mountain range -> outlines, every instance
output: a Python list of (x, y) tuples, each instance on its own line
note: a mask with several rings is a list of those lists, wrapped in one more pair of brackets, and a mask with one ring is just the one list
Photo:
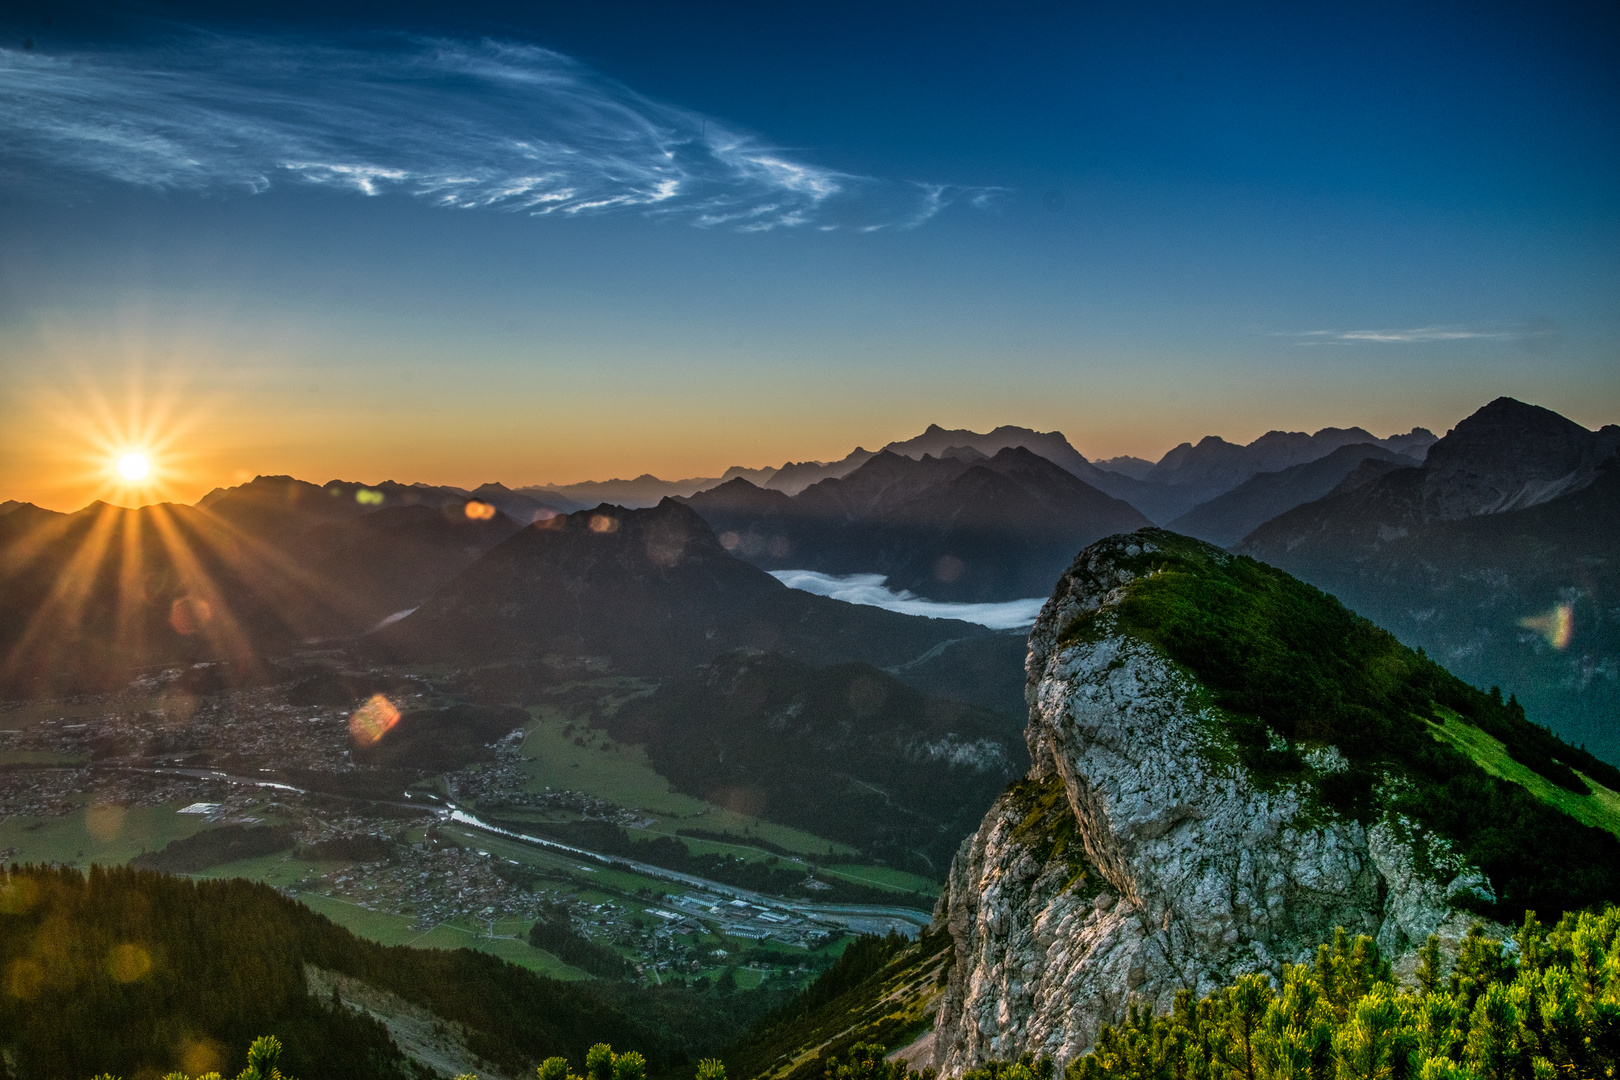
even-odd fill
[[(140, 667), (225, 659), (245, 677), (260, 659), (314, 641), (352, 639), (423, 608), (408, 632), (378, 639), (463, 651), (468, 640), (595, 643), (625, 663), (640, 650), (669, 663), (706, 662), (730, 648), (753, 647), (820, 662), (863, 659), (930, 691), (1017, 712), (1017, 659), (1006, 642), (966, 622), (946, 630), (785, 590), (756, 569), (882, 574), (890, 588), (938, 601), (1001, 601), (1044, 594), (1077, 549), (1110, 533), (1137, 530), (1190, 500), (1215, 493), (1171, 520), (1174, 529), (1261, 556), (1343, 597), (1468, 678), (1517, 692), (1546, 723), (1604, 753), (1620, 756), (1620, 738), (1607, 720), (1620, 699), (1613, 589), (1613, 427), (1592, 433), (1546, 410), (1508, 400), (1494, 402), (1433, 444), (1427, 431), (1379, 440), (1360, 428), (1270, 433), (1243, 447), (1212, 437), (1181, 446), (1134, 477), (1089, 463), (1058, 433), (1003, 426), (984, 434), (935, 426), (876, 452), (858, 451), (789, 494), (815, 471), (730, 469), (730, 479), (684, 497), (695, 516), (672, 526), (675, 510), (570, 503), (563, 492), (263, 477), (209, 494), (197, 505), (123, 509), (97, 503), (73, 515), (16, 503), (0, 514), (0, 683), (8, 693), (32, 694), (125, 680)], [(588, 527), (597, 517), (639, 534), (639, 510), (659, 510), (662, 526), (688, 531), (715, 576), (669, 593), (692, 566), (648, 571), (617, 563), (623, 580), (608, 582), (556, 568), (518, 570), (512, 552), (529, 550), (532, 564), (575, 558), (575, 537), (609, 543)], [(579, 615), (576, 630), (563, 633), (559, 602), (584, 589), (617, 614), (613, 621)], [(648, 499), (668, 485), (651, 477), (571, 490), (578, 496), (618, 487)], [(488, 627), (450, 628), (477, 606), (488, 615)], [(666, 638), (638, 639), (636, 628), (670, 627)]]
[(767, 573), (731, 555), (696, 511), (668, 498), (654, 508), (638, 509), (604, 506), (539, 523), (504, 540), (408, 616), (367, 638), (368, 647), (393, 657), (443, 659), (554, 654), (603, 656), (619, 670), (668, 674), (737, 649), (768, 651), (818, 664), (863, 660), (884, 667), (904, 664), (952, 641), (987, 636), (992, 632), (977, 624), (912, 616), (850, 604), (787, 588)]
[(1256, 473), (1231, 490), (1199, 504), (1167, 525), (1171, 530), (1224, 546), (1235, 544), (1259, 526), (1282, 513), (1328, 494), (1364, 461), (1370, 460), (1415, 467), (1422, 462), (1373, 443), (1355, 443), (1339, 447), (1323, 457), (1277, 470)]
[(875, 572), (887, 575), (889, 586), (938, 600), (976, 602), (1005, 600), (1039, 594), (1081, 546), (1105, 535), (1150, 524), (1136, 509), (1095, 489), (1051, 461), (1021, 447), (1003, 447), (991, 458), (972, 448), (952, 447), (914, 459), (885, 449), (845, 477), (818, 481), (795, 496), (754, 486), (740, 478), (686, 501), (721, 534), (722, 543), (756, 565), (781, 568), (802, 567), (833, 574)]
[(520, 488), (520, 492), (572, 511), (606, 501), (634, 508), (654, 505), (662, 496), (685, 498), (740, 477), (756, 486), (794, 496), (820, 481), (845, 478), (884, 451), (917, 460), (926, 455), (941, 459), (952, 448), (971, 449), (989, 458), (1007, 448), (1023, 448), (1054, 463), (1106, 494), (1127, 501), (1156, 523), (1164, 523), (1233, 488), (1251, 476), (1319, 459), (1346, 445), (1367, 444), (1419, 459), (1436, 438), (1424, 428), (1381, 440), (1360, 428), (1325, 428), (1315, 433), (1271, 431), (1248, 445), (1236, 445), (1216, 436), (1178, 445), (1156, 463), (1129, 456), (1091, 463), (1061, 434), (1008, 425), (983, 433), (931, 425), (919, 436), (888, 443), (875, 452), (858, 447), (839, 460), (788, 462), (777, 468), (730, 467), (720, 478), (665, 481), (648, 474), (632, 479)]

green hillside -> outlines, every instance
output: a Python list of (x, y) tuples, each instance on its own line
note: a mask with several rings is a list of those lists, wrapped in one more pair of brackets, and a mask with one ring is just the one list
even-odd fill
[[(1451, 856), (1484, 869), (1497, 893), (1494, 901), (1478, 901), (1480, 913), (1511, 923), (1527, 908), (1551, 915), (1620, 897), (1620, 838), (1596, 825), (1608, 818), (1572, 811), (1576, 805), (1606, 808), (1607, 793), (1589, 785), (1583, 774), (1611, 793), (1620, 789), (1620, 771), (1529, 721), (1517, 701), (1474, 688), (1329, 596), (1271, 566), (1156, 528), (1135, 533), (1129, 543), (1150, 542), (1131, 556), (1120, 538), (1110, 560), (1138, 575), (1118, 605), (1079, 617), (1061, 631), (1061, 642), (1091, 641), (1121, 631), (1153, 644), (1198, 682), (1215, 716), (1207, 746), (1209, 758), (1245, 768), (1262, 784), (1307, 784), (1319, 811), (1372, 822), (1385, 815), (1404, 816), (1452, 842)], [(1483, 749), (1458, 749), (1474, 730), (1491, 738), (1515, 769), (1488, 769), (1477, 760)], [(1310, 750), (1336, 746), (1348, 763), (1342, 770), (1311, 766)], [(1463, 724), (1450, 739), (1434, 737), (1459, 719)]]

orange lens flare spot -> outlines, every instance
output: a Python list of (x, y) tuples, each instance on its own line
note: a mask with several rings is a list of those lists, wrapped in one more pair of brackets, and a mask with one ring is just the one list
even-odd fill
[(108, 956), (107, 965), (108, 972), (115, 981), (121, 983), (132, 983), (146, 976), (152, 969), (152, 960), (149, 952), (141, 946), (131, 943), (123, 943), (113, 947)]
[(176, 1048), (177, 1054), (186, 1074), (200, 1077), (210, 1073), (216, 1073), (226, 1065), (225, 1047), (220, 1043), (207, 1037), (197, 1038), (188, 1037), (183, 1039)]
[(115, 839), (122, 829), (125, 813), (124, 808), (114, 803), (94, 803), (86, 810), (86, 829), (99, 842), (107, 842)]
[(471, 520), (488, 520), (493, 518), (497, 512), (496, 507), (488, 503), (474, 500), (465, 504), (464, 511), (467, 518)]
[(145, 454), (131, 450), (120, 455), (115, 462), (115, 469), (118, 475), (122, 480), (132, 483), (143, 481), (148, 478), (151, 472), (151, 464), (149, 459)]
[(0, 910), (0, 914), (22, 915), (32, 909), (39, 899), (37, 885), (29, 878), (17, 876), (8, 876), (0, 879)]
[(598, 533), (609, 533), (616, 532), (619, 527), (619, 521), (607, 515), (597, 514), (590, 518), (589, 526), (592, 531)]
[(351, 738), (359, 747), (369, 747), (376, 744), (399, 722), (401, 714), (395, 705), (381, 693), (375, 694), (350, 716), (348, 727)]
[(14, 962), (6, 973), (5, 988), (10, 996), (26, 1001), (36, 997), (43, 987), (46, 980), (46, 973), (42, 964), (32, 958), (24, 957)]
[(171, 605), (169, 620), (170, 626), (176, 633), (186, 636), (191, 636), (203, 630), (212, 622), (214, 613), (211, 605), (206, 601), (199, 598), (186, 596), (175, 599)]
[(1521, 628), (1532, 630), (1542, 635), (1553, 648), (1561, 651), (1569, 645), (1573, 636), (1573, 610), (1571, 604), (1563, 603), (1555, 606), (1551, 611), (1541, 615), (1522, 618), (1518, 624)]

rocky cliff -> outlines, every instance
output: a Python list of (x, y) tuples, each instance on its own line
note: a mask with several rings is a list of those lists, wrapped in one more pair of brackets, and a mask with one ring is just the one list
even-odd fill
[[(1469, 777), (1477, 816), (1502, 812), (1490, 800), (1516, 798), (1460, 755), (1437, 756), (1427, 727), (1467, 724), (1460, 711), (1494, 708), (1326, 596), (1270, 568), (1158, 529), (1103, 540), (1082, 553), (1061, 580), (1031, 633), (1027, 664), (1031, 773), (998, 801), (957, 855), (935, 919), (953, 934), (956, 956), (936, 1026), (936, 1061), (945, 1075), (1029, 1051), (1067, 1062), (1089, 1048), (1102, 1024), (1118, 1022), (1133, 998), (1163, 1012), (1183, 986), (1202, 995), (1248, 971), (1272, 972), (1303, 959), (1338, 926), (1375, 936), (1387, 954), (1407, 959), (1430, 932), (1455, 941), (1475, 919), (1463, 908), (1498, 915), (1529, 886), (1495, 864), (1497, 884), (1475, 863), (1481, 840), (1434, 808), (1459, 795), (1447, 773)], [(1333, 668), (1337, 654), (1383, 673), (1366, 685)], [(1617, 852), (1610, 834), (1585, 829), (1584, 841)], [(1544, 827), (1580, 826), (1556, 813)]]

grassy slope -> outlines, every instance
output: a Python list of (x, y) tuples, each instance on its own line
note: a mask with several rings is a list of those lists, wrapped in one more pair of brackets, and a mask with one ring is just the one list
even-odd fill
[[(641, 810), (662, 824), (649, 832), (673, 832), (676, 827), (697, 827), (716, 832), (731, 832), (741, 837), (754, 836), (789, 850), (810, 854), (825, 854), (830, 846), (840, 853), (854, 853), (854, 849), (804, 831), (773, 823), (672, 790), (670, 782), (653, 768), (643, 747), (611, 740), (607, 732), (568, 718), (562, 711), (547, 705), (536, 710), (538, 719), (525, 738), (521, 753), (530, 760), (525, 769), (533, 779), (531, 790), (557, 789), (585, 791), (631, 809)], [(599, 749), (605, 742), (611, 745), (607, 752)], [(585, 746), (576, 745), (573, 739), (583, 739)]]
[[(1430, 736), (1448, 710), (1498, 739), (1513, 762), (1554, 785), (1588, 791), (1571, 766), (1611, 782), (1620, 772), (1529, 722), (1516, 702), (1475, 689), (1327, 595), (1275, 568), (1161, 529), (1136, 533), (1154, 547), (1127, 555), (1125, 538), (1110, 542), (1112, 560), (1139, 574), (1115, 609), (1078, 617), (1060, 632), (1060, 641), (1077, 642), (1123, 631), (1152, 644), (1197, 681), (1215, 718), (1207, 751), (1213, 760), (1243, 767), (1262, 785), (1303, 784), (1319, 811), (1373, 822), (1388, 812), (1405, 816), (1452, 842), (1454, 855), (1485, 870), (1496, 891), (1497, 902), (1480, 904), (1481, 912), (1512, 922), (1528, 907), (1547, 915), (1620, 897), (1620, 839), (1583, 823), (1530, 789), (1495, 776), (1451, 743)], [(1347, 770), (1321, 773), (1307, 762), (1312, 748), (1332, 745), (1348, 759)], [(1455, 868), (1436, 864), (1431, 872), (1448, 880)]]
[[(841, 1056), (857, 1043), (878, 1043), (892, 1050), (907, 1044), (929, 1029), (944, 985), (943, 971), (952, 958), (952, 938), (944, 931), (908, 944), (898, 940), (865, 938), (846, 953), (845, 958), (779, 1013), (762, 1021), (749, 1035), (723, 1055), (730, 1076), (768, 1080), (811, 1080), (822, 1076), (828, 1056)], [(863, 949), (867, 954), (866, 971), (844, 971)]]
[(1432, 735), (1466, 753), (1473, 761), (1490, 774), (1523, 787), (1537, 798), (1587, 825), (1603, 829), (1620, 837), (1620, 794), (1582, 774), (1582, 778), (1592, 792), (1583, 797), (1549, 781), (1512, 758), (1502, 742), (1446, 709), (1446, 723), (1430, 729)]

